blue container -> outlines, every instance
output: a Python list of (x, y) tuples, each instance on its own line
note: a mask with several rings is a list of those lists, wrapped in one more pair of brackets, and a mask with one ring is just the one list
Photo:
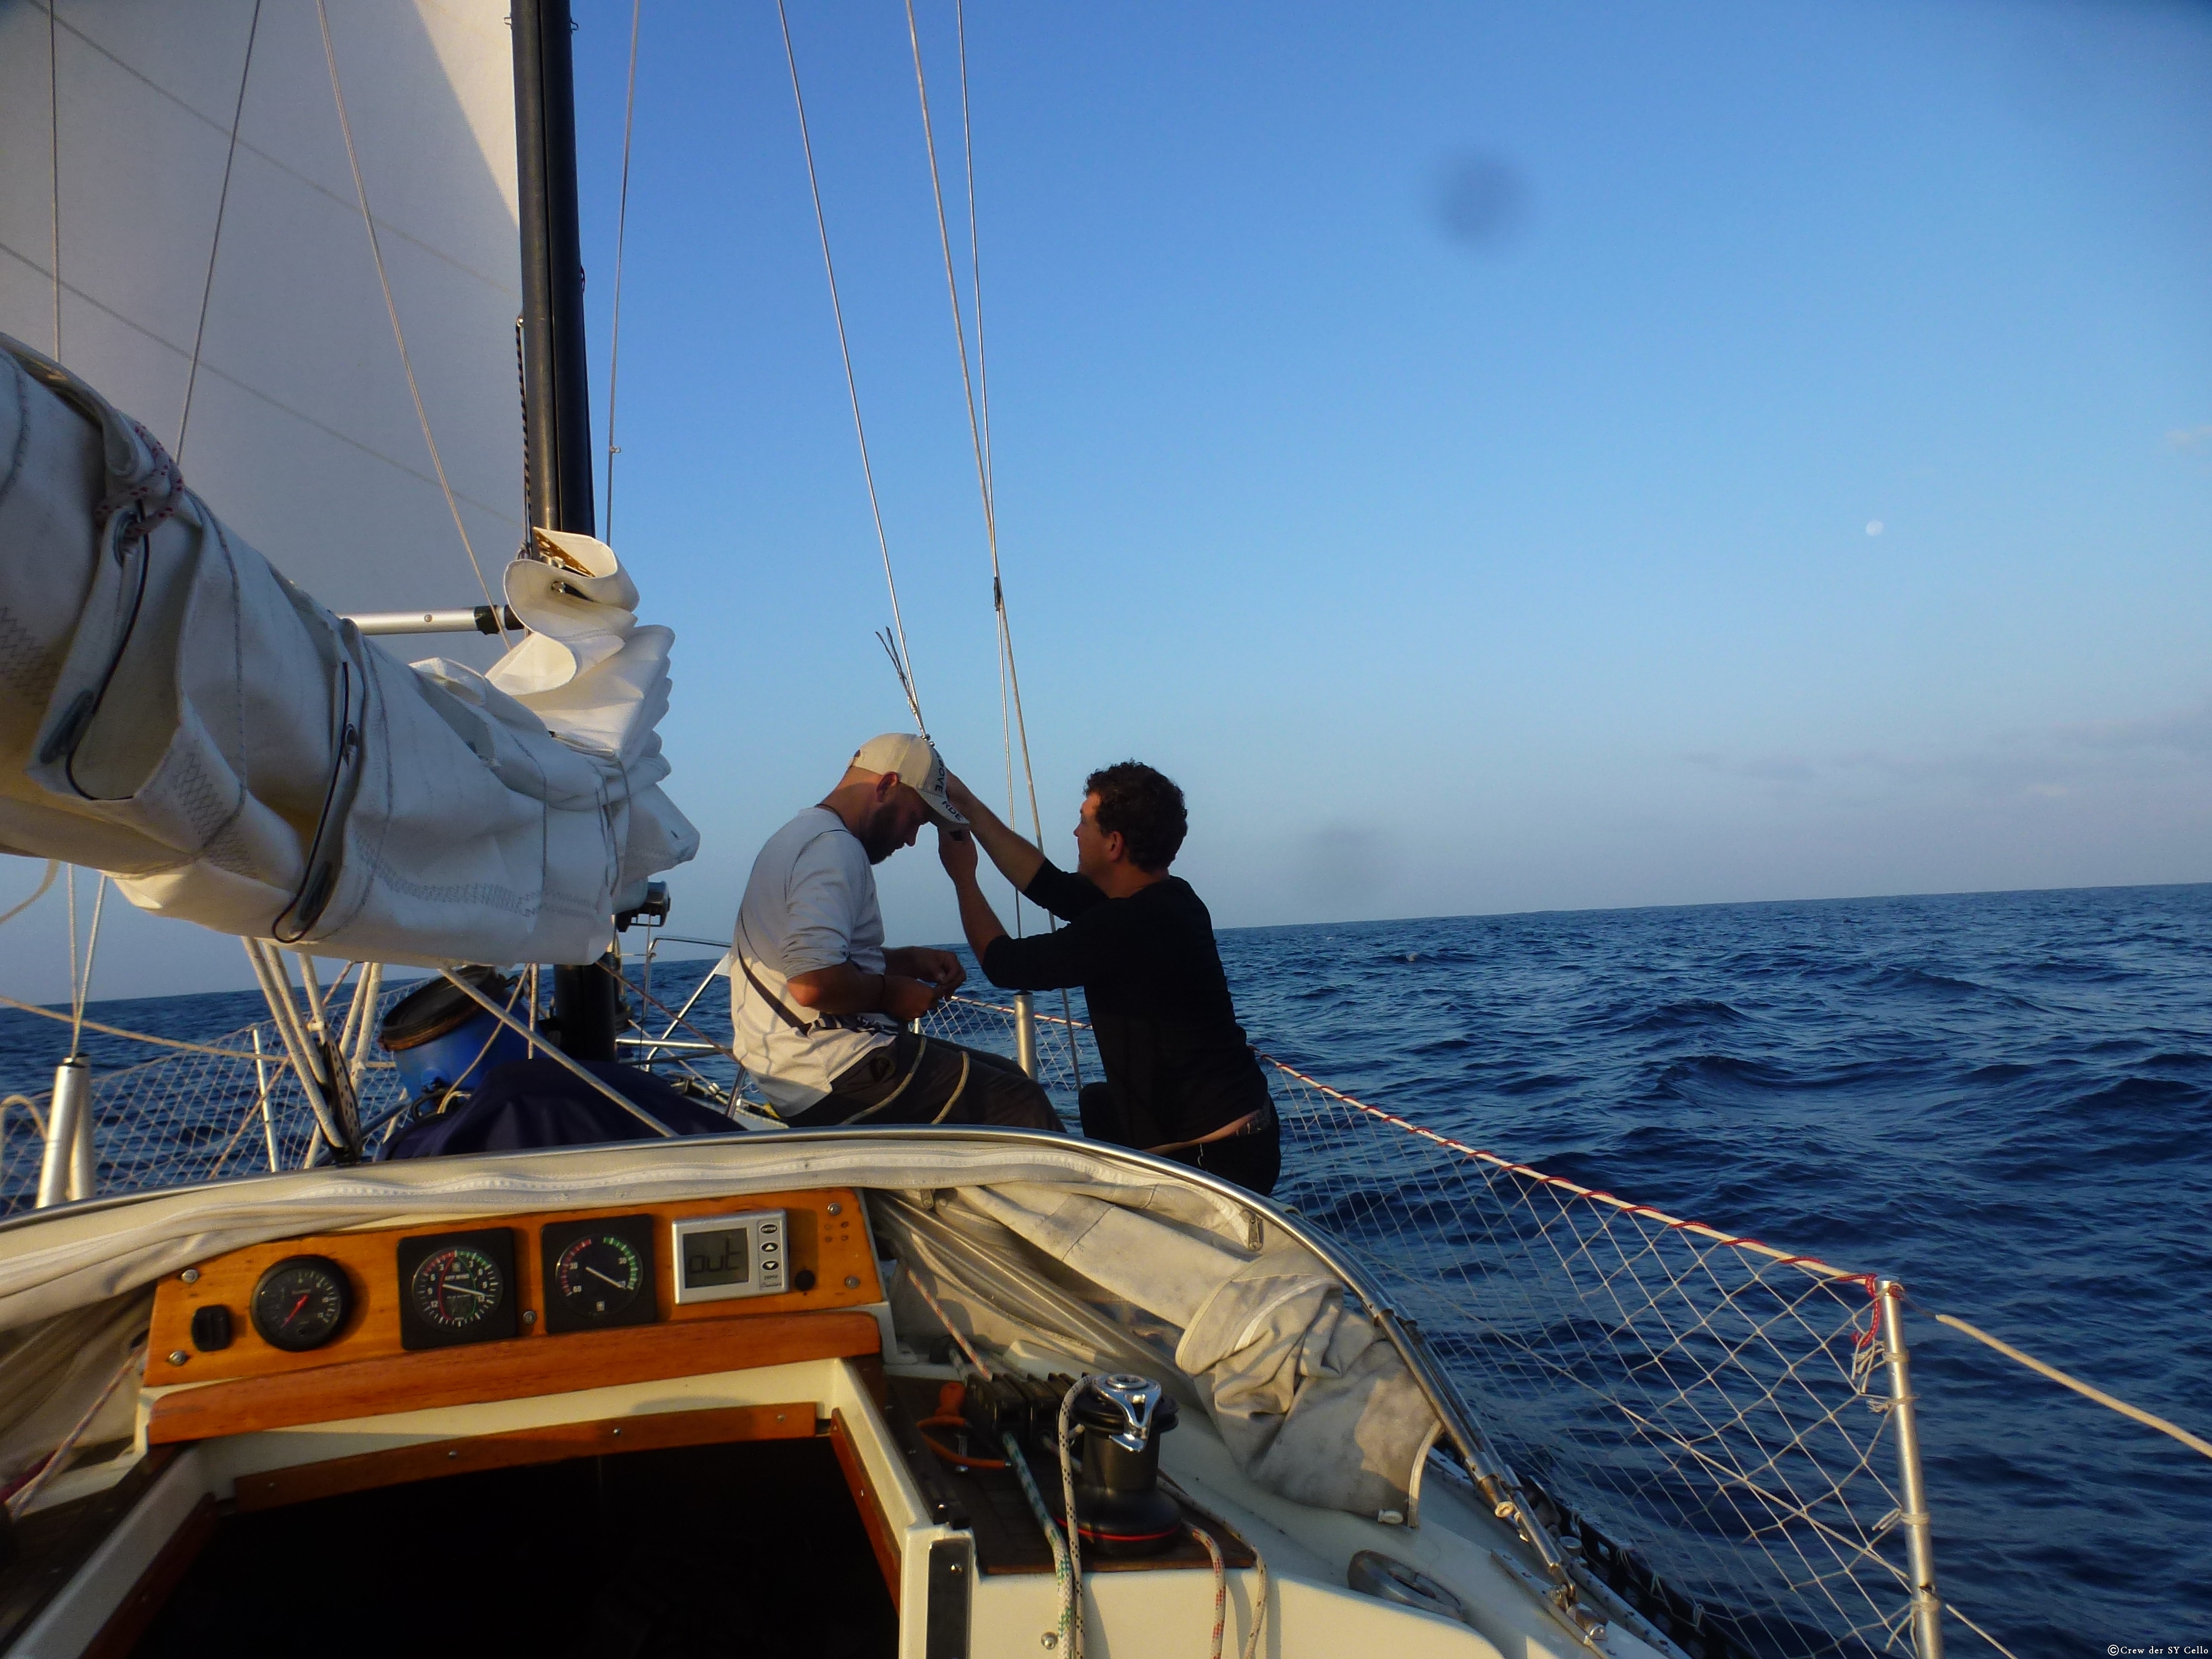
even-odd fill
[[(391, 1055), (410, 1098), (418, 1099), (456, 1087), (471, 1088), (498, 1065), (526, 1058), (530, 1046), (523, 1036), (507, 1028), (452, 983), (441, 978), (427, 981), (387, 1012), (380, 1025), (380, 1042)], [(489, 1000), (506, 1007), (513, 999), (514, 983), (494, 969), (479, 968), (462, 970), (462, 976)]]

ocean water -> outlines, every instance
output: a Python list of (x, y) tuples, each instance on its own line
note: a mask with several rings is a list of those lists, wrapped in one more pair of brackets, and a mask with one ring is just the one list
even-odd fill
[[(1267, 1051), (1358, 1097), (1552, 1173), (1906, 1285), (1940, 1583), (2016, 1654), (2058, 1656), (2212, 1638), (2212, 1460), (2068, 1393), (1933, 1322), (1935, 1311), (1959, 1316), (2115, 1395), (2212, 1438), (2212, 885), (1453, 918), (1223, 932), (1221, 947), (1246, 1029)], [(93, 1016), (130, 1029), (204, 1036), (257, 1018), (258, 998), (234, 994), (97, 1005)], [(0, 1012), (0, 1079), (9, 1089), (43, 1087), (61, 1046), (59, 1026)], [(653, 994), (672, 1004), (699, 981), (705, 963), (658, 964)], [(693, 1018), (726, 1033), (726, 993), (715, 984)], [(94, 1038), (96, 1066), (143, 1059), (145, 1049)], [(1978, 1645), (1954, 1626), (1954, 1652)]]

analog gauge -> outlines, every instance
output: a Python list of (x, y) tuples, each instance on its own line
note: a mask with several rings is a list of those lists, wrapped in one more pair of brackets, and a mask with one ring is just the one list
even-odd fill
[(633, 1248), (619, 1237), (602, 1234), (572, 1243), (557, 1259), (554, 1285), (556, 1294), (579, 1311), (596, 1319), (623, 1311), (642, 1287), (643, 1267)]
[(487, 1254), (469, 1247), (454, 1247), (438, 1251), (422, 1261), (410, 1278), (409, 1294), (415, 1310), (424, 1322), (441, 1330), (458, 1332), (475, 1327), (495, 1313), (504, 1301), (507, 1286), (498, 1267)]
[(547, 1331), (556, 1333), (649, 1322), (656, 1316), (653, 1216), (600, 1217), (545, 1225), (541, 1243)]
[(343, 1269), (336, 1262), (323, 1256), (299, 1255), (280, 1260), (264, 1273), (252, 1291), (250, 1312), (254, 1330), (270, 1346), (287, 1352), (306, 1352), (332, 1340), (345, 1322), (352, 1307), (351, 1289)]
[(515, 1336), (518, 1329), (512, 1233), (504, 1228), (401, 1240), (398, 1250), (402, 1344), (410, 1350)]

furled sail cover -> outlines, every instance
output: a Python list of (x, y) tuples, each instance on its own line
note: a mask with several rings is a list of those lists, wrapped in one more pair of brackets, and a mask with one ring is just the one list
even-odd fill
[[(52, 362), (0, 335), (0, 848), (106, 870), (137, 905), (226, 932), (312, 944), (325, 952), (392, 963), (592, 961), (610, 943), (611, 914), (653, 872), (691, 857), (697, 835), (657, 787), (668, 770), (653, 723), (666, 707), (669, 630), (635, 625), (635, 590), (602, 544), (566, 538), (561, 568), (527, 562), (509, 591), (555, 635), (525, 641), (489, 674), (439, 659), (408, 669), (284, 579), (182, 484), (175, 466), (146, 433)], [(541, 568), (573, 580), (533, 583)]]

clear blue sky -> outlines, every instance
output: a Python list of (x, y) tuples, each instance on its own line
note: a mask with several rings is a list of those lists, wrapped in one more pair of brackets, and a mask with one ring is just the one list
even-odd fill
[[(968, 25), (1000, 537), (1050, 853), (1061, 856), (1085, 770), (1133, 754), (1184, 784), (1194, 826), (1182, 865), (1221, 924), (2212, 878), (2212, 9), (2126, 4), (1032, 6), (970, 0)], [(645, 3), (627, 259), (614, 539), (678, 641), (670, 789), (705, 833), (700, 860), (674, 875), (680, 931), (724, 933), (757, 843), (903, 708), (872, 630), (888, 621), (773, 5)], [(1005, 796), (986, 551), (902, 9), (793, 0), (793, 24), (878, 484), (924, 708), (954, 767)], [(577, 65), (599, 442), (603, 442), (628, 0), (578, 0)], [(957, 924), (927, 841), (882, 872), (894, 939), (947, 939)], [(957, 168), (958, 89), (947, 3), (918, 0), (944, 161)], [(173, 988), (119, 965), (95, 994)]]

